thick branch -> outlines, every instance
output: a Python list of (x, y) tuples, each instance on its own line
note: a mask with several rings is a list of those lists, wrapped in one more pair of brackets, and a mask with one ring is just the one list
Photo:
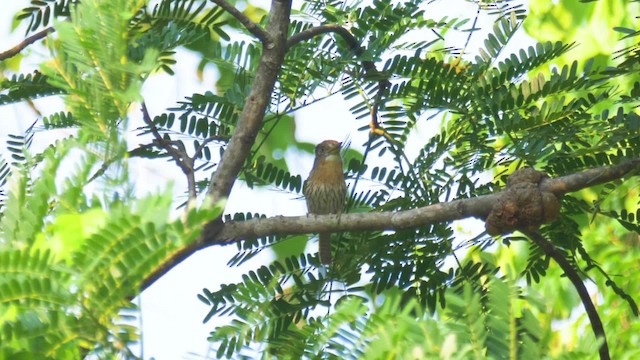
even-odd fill
[(33, 35), (28, 37), (20, 43), (14, 47), (4, 52), (0, 53), (0, 61), (2, 61), (17, 55), (24, 49), (28, 46), (41, 39), (46, 37), (50, 33), (55, 31), (54, 27), (49, 27)]
[(610, 358), (606, 336), (603, 325), (598, 313), (584, 284), (579, 275), (560, 251), (550, 242), (537, 232), (524, 232), (534, 243), (544, 251), (546, 255), (554, 259), (558, 264), (574, 286), (582, 302), (591, 324), (592, 329), (597, 339), (602, 339), (603, 342), (599, 350), (600, 360), (609, 360)]
[[(216, 234), (207, 234), (203, 245), (226, 244), (245, 239), (249, 239), (269, 235), (287, 235), (326, 232), (395, 230), (429, 225), (440, 222), (450, 221), (472, 217), (485, 219), (494, 204), (502, 195), (502, 191), (494, 194), (430, 205), (425, 207), (402, 211), (394, 212), (343, 214), (339, 218), (335, 215), (322, 215), (291, 217), (280, 216), (271, 218), (225, 223), (221, 231)], [(552, 191), (559, 197), (566, 193), (576, 191), (609, 181), (619, 179), (636, 170), (640, 169), (640, 159), (635, 159), (614, 166), (591, 169), (584, 172), (551, 179), (547, 178), (541, 182), (540, 187), (546, 191)]]
[(272, 41), (271, 46), (265, 46), (256, 74), (254, 83), (249, 96), (246, 100), (233, 135), (211, 180), (208, 191), (209, 200), (215, 204), (222, 200), (227, 198), (238, 175), (249, 154), (262, 123), (264, 115), (270, 100), (277, 77), (284, 59), (286, 39), (288, 29), (291, 4), (291, 0), (273, 0), (272, 2), (267, 31)]
[[(265, 36), (270, 42), (263, 47), (263, 51), (250, 94), (246, 100), (235, 130), (212, 177), (208, 190), (208, 201), (215, 205), (228, 198), (234, 183), (248, 156), (263, 122), (265, 112), (269, 104), (274, 87), (284, 59), (291, 7), (291, 0), (272, 0), (268, 24)], [(206, 239), (216, 236), (222, 228), (223, 224), (219, 217), (206, 226), (200, 239), (175, 255), (148, 277), (142, 285), (142, 289), (146, 288), (175, 266), (199, 249), (207, 246)], [(220, 0), (212, 0), (217, 4), (236, 16), (242, 22), (245, 15), (238, 17), (239, 12), (235, 9), (231, 10), (229, 4)]]
[(271, 39), (269, 33), (261, 27), (252, 21), (236, 8), (224, 0), (210, 0), (229, 13), (241, 23), (246, 29), (260, 40), (264, 44), (269, 43)]
[(500, 194), (499, 193), (470, 199), (456, 200), (445, 203), (440, 203), (409, 210), (394, 212), (380, 212), (334, 215), (313, 215), (293, 217), (287, 217), (281, 216), (237, 222), (233, 221), (226, 223), (221, 231), (214, 237), (204, 239), (208, 245), (233, 243), (239, 240), (248, 239), (270, 235), (294, 235), (325, 232), (396, 230), (410, 228), (471, 217), (483, 218), (487, 216), (490, 209)]
[[(337, 34), (345, 41), (356, 56), (360, 56), (364, 54), (364, 49), (353, 35), (346, 29), (337, 25), (322, 25), (316, 27), (310, 28), (292, 36), (287, 41), (287, 49), (292, 47), (301, 42), (309, 40), (316, 36), (331, 33)], [(386, 76), (382, 75), (377, 69), (373, 61), (365, 60), (362, 65), (368, 75), (375, 79), (378, 79), (378, 90), (371, 111), (371, 121), (370, 126), (371, 130), (371, 134), (382, 135), (392, 142), (391, 138), (384, 130), (379, 127), (378, 118), (378, 109), (383, 97), (390, 85), (390, 83)]]

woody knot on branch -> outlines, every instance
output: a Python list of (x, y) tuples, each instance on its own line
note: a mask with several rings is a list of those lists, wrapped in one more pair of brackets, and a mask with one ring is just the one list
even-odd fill
[(543, 224), (550, 223), (558, 218), (560, 211), (560, 200), (554, 193), (547, 191), (540, 185), (544, 179), (548, 178), (547, 174), (530, 168), (517, 170), (509, 176), (505, 190), (494, 204), (484, 223), (488, 234), (493, 235), (507, 234), (517, 230), (524, 230), (528, 232), (535, 232)]

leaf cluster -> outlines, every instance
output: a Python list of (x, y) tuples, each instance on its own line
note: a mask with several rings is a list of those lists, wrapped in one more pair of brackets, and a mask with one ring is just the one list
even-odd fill
[[(77, 152), (84, 147), (74, 140), (66, 140), (42, 153), (41, 170), (35, 170), (30, 166), (13, 167), (9, 181), (4, 169), (2, 185), (11, 184), (0, 220), (0, 334), (3, 340), (0, 346), (0, 357), (5, 358), (78, 358), (90, 355), (101, 357), (110, 355), (133, 356), (129, 346), (139, 340), (138, 331), (131, 321), (137, 318), (136, 306), (130, 301), (137, 295), (137, 290), (152, 272), (179, 250), (196, 239), (205, 223), (216, 214), (213, 210), (192, 211), (183, 221), (166, 222), (171, 202), (171, 192), (138, 200), (87, 198), (84, 191), (99, 158), (89, 152), (62, 184), (56, 184), (56, 174), (60, 173), (60, 165), (72, 151)], [(108, 211), (100, 204), (108, 200)]]

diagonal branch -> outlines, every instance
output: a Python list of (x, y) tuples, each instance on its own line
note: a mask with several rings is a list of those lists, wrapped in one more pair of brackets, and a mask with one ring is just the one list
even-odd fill
[[(312, 39), (313, 37), (329, 33), (334, 33), (338, 35), (345, 41), (356, 56), (362, 56), (365, 51), (356, 38), (352, 35), (350, 31), (343, 27), (336, 25), (321, 25), (304, 30), (290, 37), (287, 41), (287, 50), (299, 43), (305, 41)], [(378, 109), (384, 95), (391, 84), (385, 75), (378, 71), (373, 61), (365, 60), (361, 63), (367, 75), (374, 79), (378, 79), (378, 90), (374, 100), (373, 105), (370, 111), (371, 115), (370, 129), (370, 133), (384, 137), (392, 143), (393, 140), (384, 130), (380, 128), (378, 120)]]
[(196, 190), (195, 173), (193, 165), (194, 163), (193, 159), (189, 157), (183, 145), (166, 139), (161, 136), (158, 129), (151, 118), (147, 108), (145, 102), (141, 102), (141, 108), (144, 122), (147, 124), (154, 137), (153, 144), (157, 147), (165, 150), (171, 156), (174, 161), (186, 176), (187, 178), (188, 194), (189, 202), (196, 200)]
[(46, 37), (50, 33), (54, 32), (55, 30), (52, 26), (32, 35), (26, 38), (22, 42), (10, 49), (1, 53), (0, 54), (0, 61), (2, 61), (17, 55), (18, 54), (27, 47), (37, 41)]
[(593, 331), (597, 339), (601, 339), (603, 342), (599, 349), (600, 360), (609, 360), (610, 358), (606, 336), (602, 322), (587, 290), (582, 280), (576, 271), (565, 257), (551, 242), (546, 239), (538, 232), (533, 232), (521, 231), (532, 240), (532, 242), (542, 249), (546, 255), (554, 259), (574, 286), (582, 302), (589, 319)]
[(272, 40), (270, 34), (261, 27), (252, 21), (236, 8), (224, 0), (210, 0), (229, 13), (241, 23), (246, 29), (260, 40), (264, 44), (268, 43)]
[[(313, 27), (291, 36), (287, 41), (287, 50), (299, 43), (312, 39), (313, 37), (329, 33), (334, 33), (340, 36), (345, 41), (356, 56), (360, 56), (364, 54), (365, 51), (356, 38), (347, 29), (337, 25), (322, 25), (320, 26)], [(363, 61), (362, 65), (369, 75), (379, 74), (379, 72), (376, 68), (374, 62), (370, 61)]]
[[(207, 201), (215, 206), (228, 198), (234, 183), (251, 151), (258, 133), (262, 125), (265, 113), (270, 102), (271, 96), (284, 59), (286, 48), (286, 39), (290, 20), (291, 0), (272, 0), (266, 37), (271, 42), (263, 50), (250, 94), (246, 100), (235, 130), (211, 179), (208, 189)], [(168, 271), (198, 250), (207, 246), (205, 239), (216, 236), (222, 228), (223, 221), (219, 218), (214, 220), (205, 227), (201, 238), (175, 254), (165, 263), (154, 271), (142, 284), (142, 289), (147, 288)], [(231, 6), (222, 0), (211, 0), (233, 14), (231, 10), (226, 8)]]

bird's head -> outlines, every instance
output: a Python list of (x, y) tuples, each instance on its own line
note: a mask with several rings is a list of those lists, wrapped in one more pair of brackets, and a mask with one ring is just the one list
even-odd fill
[(340, 155), (341, 143), (337, 141), (333, 140), (325, 140), (316, 146), (315, 151), (315, 155), (317, 159), (330, 160), (340, 160)]

